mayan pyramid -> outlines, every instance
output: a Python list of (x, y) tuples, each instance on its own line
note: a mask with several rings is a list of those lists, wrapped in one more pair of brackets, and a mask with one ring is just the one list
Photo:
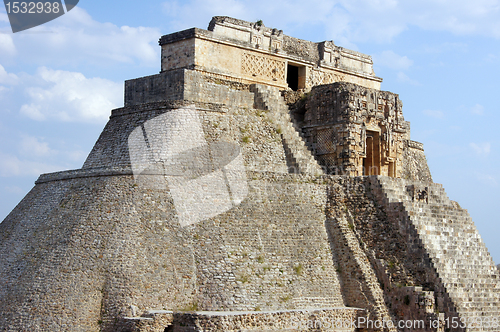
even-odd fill
[(126, 81), (124, 107), (112, 110), (110, 119), (81, 169), (41, 175), (33, 188), (0, 225), (0, 331), (475, 331), (500, 331), (500, 294), (499, 273), (467, 211), (449, 199), (441, 185), (433, 182), (421, 143), (410, 140), (410, 124), (404, 119), (399, 95), (379, 90), (382, 79), (374, 75), (372, 57), (337, 46), (331, 41), (316, 43), (287, 36), (281, 30), (268, 28), (260, 22), (247, 22), (227, 17), (214, 17), (206, 30), (194, 28), (161, 37), (161, 73)]

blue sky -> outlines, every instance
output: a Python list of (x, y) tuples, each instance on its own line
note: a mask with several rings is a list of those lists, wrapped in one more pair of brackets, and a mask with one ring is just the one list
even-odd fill
[(81, 0), (78, 6), (66, 15), (44, 25), (12, 35), (4, 6), (0, 10), (0, 221), (4, 218), (32, 187), (39, 173), (80, 168), (106, 122), (111, 109), (123, 106), (123, 80), (157, 73), (160, 68), (160, 49), (157, 42), (161, 35), (192, 27), (206, 28), (212, 16), (226, 15), (250, 21), (262, 20), (266, 26), (281, 29), (288, 35), (312, 41), (333, 40), (337, 45), (353, 49), (373, 56), (375, 73), (384, 79), (382, 89), (398, 93), (403, 101), (405, 119), (411, 122), (412, 139), (423, 142), (434, 181), (443, 184), (449, 197), (468, 209), (495, 261), (500, 264), (499, 218), (500, 212), (500, 143), (497, 126), (500, 121), (500, 107), (497, 101), (500, 72), (500, 0), (412, 0), (264, 1), (212, 0), (174, 1), (103, 1)]

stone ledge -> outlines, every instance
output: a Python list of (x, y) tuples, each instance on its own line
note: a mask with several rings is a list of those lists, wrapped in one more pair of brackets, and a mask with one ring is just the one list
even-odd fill
[(163, 35), (159, 40), (159, 44), (160, 46), (178, 41), (195, 37), (199, 31), (202, 31), (202, 29), (196, 28), (191, 28), (185, 30), (173, 33), (167, 35)]
[(424, 151), (423, 143), (417, 142), (418, 141), (407, 140), (407, 146), (411, 148), (419, 150)]
[(333, 307), (329, 308), (310, 308), (300, 309), (278, 310), (273, 310), (251, 311), (203, 311), (187, 312), (182, 314), (198, 315), (201, 316), (226, 316), (249, 315), (276, 314), (293, 313), (308, 313), (322, 311), (341, 311), (364, 311), (366, 310), (361, 308), (345, 307)]
[[(234, 18), (227, 16), (214, 16), (210, 22), (208, 28), (209, 31), (213, 31), (216, 25), (222, 25), (238, 27), (239, 28), (246, 31), (250, 31), (254, 27), (256, 23)], [(271, 33), (273, 29), (266, 27), (262, 24), (262, 26), (260, 26), (260, 30), (264, 30)]]
[(225, 36), (215, 34), (211, 31), (206, 30), (198, 28), (191, 28), (189, 29), (162, 36), (159, 40), (159, 45), (161, 46), (172, 43), (192, 38), (202, 38), (214, 41), (215, 42), (227, 43), (236, 46), (263, 52), (266, 53), (270, 53), (269, 51), (261, 49), (257, 49), (249, 42), (247, 42), (236, 39), (224, 37)]
[[(194, 38), (199, 38), (211, 41), (216, 43), (220, 43), (269, 55), (276, 57), (290, 60), (303, 65), (309, 65), (316, 67), (320, 58), (320, 53), (315, 53), (313, 57), (308, 53), (302, 53), (303, 49), (306, 45), (316, 50), (320, 43), (303, 40), (286, 35), (281, 34), (283, 43), (283, 47), (277, 52), (266, 47), (256, 47), (249, 41), (244, 41), (239, 39), (227, 37), (221, 34), (217, 34), (210, 30), (206, 30), (198, 28), (191, 28), (185, 30), (162, 36), (159, 40), (159, 45), (161, 46), (178, 42), (184, 40)], [(361, 71), (351, 67), (339, 66), (332, 66), (323, 61), (324, 67), (328, 69), (370, 80), (380, 83), (383, 79), (375, 75), (374, 71), (370, 72)], [(209, 27), (225, 22), (231, 25), (223, 24), (223, 26), (246, 30), (249, 29), (250, 34), (254, 23), (234, 19), (227, 17), (214, 17)], [(345, 58), (362, 62), (372, 65), (373, 63), (371, 56), (341, 47), (336, 46), (342, 57)], [(277, 32), (279, 30), (268, 28), (263, 26), (259, 30), (266, 30), (265, 34), (273, 34), (273, 31)]]
[[(106, 167), (86, 168), (62, 171), (50, 173), (41, 174), (34, 184), (36, 184), (81, 178), (116, 176), (133, 176), (133, 171), (131, 166), (122, 166), (120, 167)], [(319, 185), (327, 185), (330, 181), (334, 181), (339, 178), (352, 178), (348, 176), (338, 175), (319, 175), (301, 174), (264, 171), (247, 170), (246, 173), (249, 181), (256, 180), (261, 180), (280, 181), (294, 183), (313, 183)], [(390, 178), (385, 176), (373, 176), (359, 176), (354, 178), (359, 178), (372, 177), (377, 178), (381, 177), (395, 180), (404, 181), (401, 179)], [(152, 171), (147, 173), (140, 173), (143, 175), (165, 175), (162, 173), (156, 173)], [(411, 183), (421, 183), (416, 180)]]
[(116, 176), (133, 175), (131, 167), (101, 167), (97, 168), (81, 169), (63, 171), (51, 173), (41, 174), (34, 184), (38, 184), (63, 180), (67, 180), (79, 178), (97, 177), (112, 176)]
[(193, 105), (196, 110), (219, 113), (227, 113), (228, 109), (227, 105), (221, 104), (209, 103), (205, 103), (196, 101), (182, 100), (169, 100), (167, 101), (151, 102), (128, 106), (112, 110), (111, 118), (132, 114), (142, 112), (162, 110), (164, 109), (168, 110), (181, 108), (186, 107)]
[(315, 327), (320, 325), (320, 331), (355, 331), (350, 322), (356, 323), (359, 317), (366, 313), (365, 309), (346, 307), (334, 307), (330, 308), (315, 308), (263, 311), (206, 311), (184, 312), (159, 311), (153, 318), (141, 317), (124, 317), (125, 323), (131, 331), (148, 332), (153, 324), (157, 331), (169, 326), (174, 331), (252, 331), (309, 331), (312, 323)]
[[(41, 174), (34, 184), (36, 184), (81, 178), (97, 177), (116, 176), (133, 176), (133, 169), (129, 166), (123, 166), (121, 167), (106, 167), (86, 168), (49, 173)], [(288, 182), (306, 182), (310, 183), (323, 184), (324, 178), (325, 177), (308, 175), (272, 172), (263, 172), (247, 170), (247, 175), (250, 180), (259, 180), (270, 179)], [(152, 172), (144, 173), (143, 171), (142, 175), (165, 175), (162, 173), (156, 173)]]
[[(356, 322), (359, 316), (366, 311), (363, 309), (342, 307), (344, 308), (319, 308), (288, 310), (279, 311), (223, 312), (202, 312), (184, 313), (181, 315), (174, 315), (174, 331), (228, 331), (232, 330), (249, 331), (309, 331), (311, 326), (320, 325), (322, 331), (352, 331), (356, 330), (344, 322)], [(341, 324), (337, 328), (336, 324)]]
[(148, 314), (154, 315), (159, 314), (171, 314), (175, 313), (173, 311), (165, 310), (149, 310), (145, 313)]

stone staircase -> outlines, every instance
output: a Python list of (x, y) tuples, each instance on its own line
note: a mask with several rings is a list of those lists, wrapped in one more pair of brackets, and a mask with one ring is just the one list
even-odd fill
[(317, 162), (312, 151), (308, 147), (300, 135), (298, 130), (290, 117), (288, 108), (283, 99), (278, 88), (259, 84), (254, 84), (250, 86), (250, 91), (254, 93), (255, 97), (255, 108), (268, 111), (267, 116), (275, 125), (282, 138), (289, 165), (290, 173), (296, 173), (318, 175), (323, 175), (323, 170)]
[[(448, 198), (441, 184), (412, 182), (400, 179), (378, 176), (369, 178), (375, 191), (380, 203), (384, 206), (389, 218), (398, 224), (402, 233), (416, 238), (416, 245), (420, 244), (425, 248), (451, 303), (444, 302), (445, 311), (450, 312), (456, 311), (459, 317), (468, 321), (467, 331), (500, 331), (500, 292), (499, 273), (470, 216), (466, 210), (460, 208)], [(479, 325), (496, 319), (498, 325), (493, 324)]]
[[(366, 308), (368, 312), (369, 319), (375, 321), (392, 321), (389, 311), (384, 300), (384, 293), (371, 266), (369, 259), (361, 248), (358, 240), (348, 221), (351, 216), (346, 215), (341, 218), (337, 218), (326, 222), (327, 229), (334, 242), (339, 246), (334, 250), (342, 255), (339, 258), (339, 272), (342, 277), (344, 290), (348, 294), (343, 298), (347, 305), (352, 306), (358, 306)], [(398, 331), (392, 326), (388, 326), (384, 329), (375, 329), (375, 331), (394, 332)]]

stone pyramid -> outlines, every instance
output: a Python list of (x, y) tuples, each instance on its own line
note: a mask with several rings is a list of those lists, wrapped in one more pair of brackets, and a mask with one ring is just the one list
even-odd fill
[(161, 73), (125, 82), (125, 107), (113, 110), (110, 119), (81, 169), (41, 175), (33, 188), (0, 225), (0, 331), (400, 331), (420, 328), (424, 331), (499, 331), (500, 295), (499, 273), (466, 210), (448, 198), (441, 185), (433, 183), (421, 143), (410, 140), (409, 123), (403, 119), (401, 102), (396, 94), (379, 90), (382, 79), (374, 75), (371, 57), (335, 45), (332, 41), (313, 43), (284, 35), (282, 31), (265, 27), (261, 22), (247, 22), (227, 17), (214, 17), (206, 30), (194, 28), (161, 37)]

